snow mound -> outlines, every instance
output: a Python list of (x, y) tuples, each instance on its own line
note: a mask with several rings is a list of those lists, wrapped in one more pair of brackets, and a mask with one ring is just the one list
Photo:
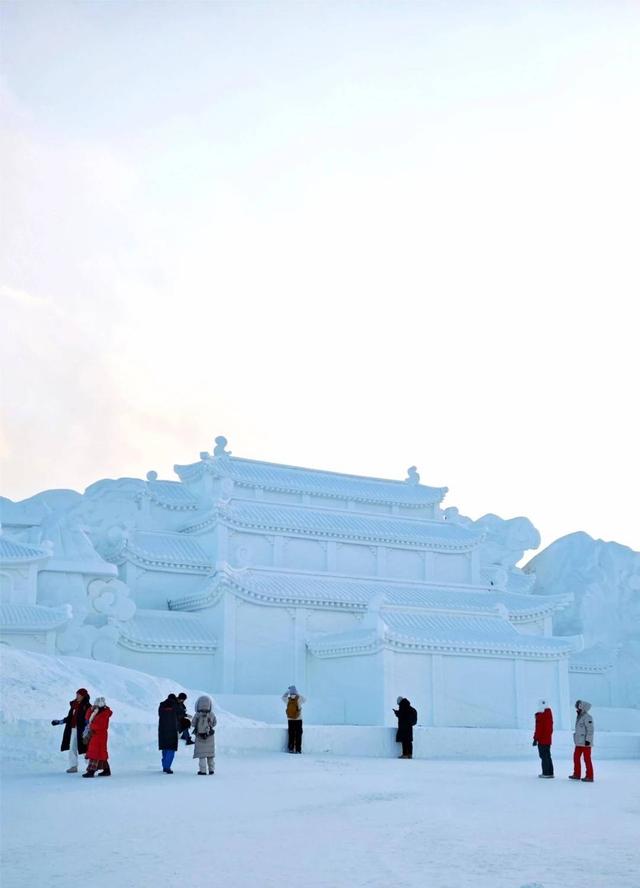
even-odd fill
[[(50, 761), (58, 756), (63, 727), (51, 727), (51, 720), (66, 717), (69, 702), (78, 687), (86, 687), (92, 698), (103, 695), (114, 714), (110, 728), (110, 747), (133, 754), (137, 752), (148, 754), (149, 750), (157, 746), (157, 706), (169, 693), (188, 693), (187, 708), (205, 691), (181, 687), (175, 681), (115, 665), (84, 658), (49, 656), (3, 646), (0, 650), (0, 725), (2, 736), (0, 755), (7, 760)], [(216, 713), (221, 727), (250, 727), (260, 725), (216, 708)]]

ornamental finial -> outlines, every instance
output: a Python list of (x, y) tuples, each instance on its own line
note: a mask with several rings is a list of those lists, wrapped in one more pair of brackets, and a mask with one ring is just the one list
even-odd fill
[(225, 449), (228, 442), (225, 436), (221, 436), (216, 437), (214, 442), (215, 446), (213, 450), (213, 456), (216, 457), (230, 456), (231, 452)]
[(407, 469), (408, 476), (404, 481), (413, 485), (418, 485), (420, 481), (420, 476), (417, 470), (417, 466), (412, 466)]
[(152, 470), (147, 472), (146, 477), (148, 481), (156, 481), (158, 476), (158, 472)]

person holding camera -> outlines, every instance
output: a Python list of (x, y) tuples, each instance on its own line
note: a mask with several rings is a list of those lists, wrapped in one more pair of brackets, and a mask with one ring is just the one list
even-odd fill
[(69, 702), (69, 712), (65, 718), (51, 721), (52, 726), (65, 725), (61, 746), (61, 751), (68, 751), (68, 767), (66, 773), (78, 773), (78, 754), (84, 755), (87, 747), (83, 737), (84, 730), (91, 710), (90, 696), (86, 688), (79, 688), (74, 699)]
[(553, 714), (546, 700), (543, 699), (539, 701), (539, 707), (535, 714), (535, 726), (533, 738), (533, 746), (537, 746), (539, 755), (541, 761), (542, 773), (538, 776), (541, 778), (554, 778), (554, 770), (551, 755), (551, 749), (553, 730)]
[(282, 699), (286, 706), (286, 714), (288, 722), (288, 752), (292, 754), (301, 754), (302, 737), (303, 731), (302, 706), (307, 700), (299, 694), (295, 685), (291, 685), (286, 692), (282, 695)]
[(398, 726), (396, 734), (396, 742), (402, 743), (402, 752), (399, 758), (404, 759), (412, 759), (413, 751), (413, 728), (417, 723), (418, 718), (416, 709), (410, 705), (410, 701), (406, 698), (399, 696), (397, 699), (398, 709), (393, 709), (398, 721)]
[(204, 695), (196, 699), (196, 711), (193, 718), (192, 727), (195, 742), (193, 758), (199, 760), (199, 766), (198, 775), (207, 775), (207, 765), (209, 775), (214, 775), (215, 749), (215, 730), (217, 719), (213, 711), (213, 704), (210, 696)]

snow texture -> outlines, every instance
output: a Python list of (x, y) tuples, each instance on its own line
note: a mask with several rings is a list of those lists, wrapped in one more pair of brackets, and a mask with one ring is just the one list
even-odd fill
[(534, 593), (540, 597), (570, 592), (574, 599), (572, 605), (554, 615), (554, 633), (561, 635), (583, 635), (585, 650), (572, 658), (577, 669), (606, 668), (609, 664), (614, 671), (614, 696), (610, 705), (640, 707), (640, 554), (617, 543), (593, 539), (585, 533), (574, 533), (559, 539), (533, 558), (524, 569), (535, 578)]

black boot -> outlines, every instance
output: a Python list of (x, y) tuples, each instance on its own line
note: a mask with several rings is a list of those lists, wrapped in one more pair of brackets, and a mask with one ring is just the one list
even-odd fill
[(104, 776), (102, 777), (111, 776), (111, 772), (110, 767), (108, 763), (105, 763), (105, 767), (98, 774), (98, 776)]
[(95, 776), (95, 772), (93, 771), (87, 771), (81, 776), (84, 778), (92, 778)]

